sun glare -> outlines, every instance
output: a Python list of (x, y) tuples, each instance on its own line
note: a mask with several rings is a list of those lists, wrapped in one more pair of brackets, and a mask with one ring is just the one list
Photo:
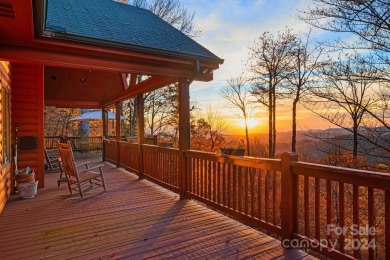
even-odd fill
[[(248, 128), (251, 129), (259, 125), (259, 121), (255, 118), (250, 118), (247, 120)], [(245, 127), (245, 123), (244, 119), (239, 119), (238, 121), (238, 125), (241, 127)]]

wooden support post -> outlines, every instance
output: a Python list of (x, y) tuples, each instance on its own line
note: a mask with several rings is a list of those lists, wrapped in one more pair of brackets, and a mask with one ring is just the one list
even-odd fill
[(138, 131), (137, 129), (138, 135), (138, 157), (139, 161), (138, 174), (139, 178), (142, 178), (144, 173), (144, 164), (142, 146), (143, 145), (145, 141), (144, 126), (144, 102), (143, 93), (141, 93), (137, 95), (137, 115), (138, 119), (137, 123)]
[(102, 130), (103, 134), (103, 138), (107, 138), (108, 136), (108, 114), (107, 112), (103, 107), (102, 112), (102, 116), (103, 132)]
[(116, 129), (115, 127), (116, 132), (116, 136), (117, 152), (116, 166), (119, 167), (120, 161), (120, 154), (119, 143), (121, 140), (121, 110), (120, 103), (118, 102), (115, 103), (116, 113)]
[(293, 153), (283, 153), (281, 159), (281, 164), (282, 168), (281, 173), (281, 219), (282, 243), (282, 246), (288, 246), (292, 236), (292, 235), (295, 230), (295, 220), (297, 216), (295, 216), (296, 210), (295, 210), (297, 203), (297, 187), (296, 176), (293, 174), (291, 164), (292, 161), (297, 161), (298, 159), (297, 155)]
[(185, 200), (187, 191), (187, 177), (189, 173), (187, 167), (187, 163), (185, 155), (185, 151), (190, 149), (190, 104), (189, 89), (190, 83), (187, 79), (183, 78), (179, 80), (179, 148), (181, 156), (180, 157), (180, 198)]
[(105, 157), (105, 148), (104, 139), (107, 138), (108, 134), (108, 123), (107, 112), (103, 107), (102, 109), (102, 142), (102, 158), (104, 161)]

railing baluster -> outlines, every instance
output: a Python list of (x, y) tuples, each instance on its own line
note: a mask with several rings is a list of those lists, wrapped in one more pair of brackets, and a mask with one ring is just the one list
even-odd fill
[[(340, 182), (339, 183), (339, 217), (340, 215), (339, 226), (342, 228), (344, 228), (345, 224), (345, 208), (344, 183)], [(346, 251), (344, 250), (345, 244), (345, 236), (343, 231), (342, 233), (339, 237), (340, 245), (340, 252), (344, 253)]]
[(265, 214), (265, 221), (268, 222), (269, 222), (269, 184), (269, 176), (270, 172), (271, 171), (267, 170), (265, 176), (264, 186), (265, 200), (265, 206), (264, 204), (265, 210), (264, 209)]
[[(166, 161), (168, 171), (168, 175), (170, 179), (172, 185), (176, 186), (179, 182), (176, 182), (176, 175), (177, 177), (176, 171), (176, 167), (174, 167), (175, 157), (173, 154), (169, 154), (168, 159), (168, 161)], [(187, 167), (190, 167), (189, 163), (185, 157), (184, 157), (185, 163), (188, 164)], [(184, 174), (188, 174), (188, 169), (190, 168), (187, 168), (187, 172), (181, 173)], [(187, 182), (186, 187), (188, 187), (188, 179)], [(182, 155), (185, 156), (184, 154)], [(188, 175), (187, 177), (189, 177)]]
[(200, 178), (201, 176), (200, 189), (200, 196), (204, 197), (205, 182), (204, 181), (204, 168), (205, 160), (203, 159), (201, 159), (200, 164), (201, 174)]
[[(357, 185), (353, 185), (353, 223), (355, 226), (356, 224), (359, 230), (359, 188)], [(354, 257), (358, 259), (360, 256), (360, 251), (359, 249), (355, 249), (354, 252)], [(353, 237), (354, 241), (358, 241), (359, 239), (359, 235), (356, 231)], [(352, 245), (354, 244), (353, 242)]]
[[(374, 204), (374, 192), (373, 188), (369, 187), (368, 190), (368, 209), (367, 207), (368, 215), (368, 223), (369, 231), (370, 229), (375, 227), (374, 212), (375, 209)], [(371, 246), (370, 245), (368, 249), (369, 251), (369, 259), (371, 260), (375, 258), (375, 251), (373, 247)], [(371, 232), (369, 232), (368, 236), (368, 240), (369, 246), (371, 241), (374, 241), (375, 237), (373, 236)]]
[(218, 184), (217, 193), (217, 203), (222, 204), (221, 201), (221, 173), (222, 175), (221, 170), (221, 164), (222, 163), (218, 162), (217, 167), (217, 186)]
[(220, 171), (221, 177), (221, 195), (221, 204), (226, 205), (227, 205), (226, 200), (226, 194), (225, 196), (226, 190), (226, 172), (225, 163), (221, 163), (221, 173)]
[(193, 170), (194, 168), (193, 163), (193, 159), (191, 158), (187, 158), (187, 162), (188, 170), (187, 172), (188, 176), (188, 191), (192, 193), (193, 191)]
[(273, 196), (272, 201), (273, 201), (272, 205), (273, 211), (272, 209), (273, 215), (273, 224), (276, 224), (277, 220), (277, 209), (278, 207), (276, 206), (277, 200), (277, 173), (276, 171), (272, 171), (273, 182), (272, 186)]
[[(169, 179), (171, 185), (175, 186), (179, 186), (179, 187), (184, 184), (180, 184), (180, 178), (178, 181), (176, 178), (177, 175), (176, 168), (173, 163), (175, 162), (175, 157), (173, 154), (169, 153), (167, 157), (168, 157), (166, 162), (164, 163), (167, 165), (166, 170), (167, 168), (167, 173), (168, 181)], [(182, 153), (183, 159), (186, 169), (185, 170), (182, 174), (184, 175), (188, 173), (189, 166), (186, 158), (184, 153)], [(181, 186), (182, 189), (186, 189), (186, 193), (188, 190), (188, 178), (187, 180), (188, 175), (186, 175), (184, 180), (185, 184), (182, 188)]]
[[(174, 177), (173, 179), (174, 175), (173, 176), (174, 172), (170, 171), (170, 156), (171, 158), (170, 154), (165, 154), (164, 158), (165, 172), (167, 183), (171, 182), (169, 183), (173, 184), (174, 182)], [(184, 171), (183, 174), (185, 173)]]
[(200, 195), (200, 188), (199, 190), (200, 184), (200, 160), (202, 160), (198, 158), (196, 159), (197, 163), (196, 179), (196, 186), (197, 186), (196, 190), (196, 194), (199, 195)]
[(255, 216), (255, 173), (253, 168), (249, 168), (250, 179), (251, 187), (251, 216)]
[(233, 209), (237, 210), (237, 205), (236, 200), (237, 202), (236, 186), (237, 178), (236, 165), (233, 165), (233, 174), (232, 178), (233, 182)]
[(168, 183), (166, 173), (166, 162), (165, 164), (166, 160), (166, 154), (162, 153), (159, 150), (159, 154), (161, 162), (161, 175), (162, 181)]
[(249, 195), (248, 190), (249, 182), (248, 178), (249, 180), (248, 171), (248, 167), (245, 167), (245, 177), (244, 194), (245, 192), (244, 196), (244, 200), (245, 214), (248, 214)]
[(238, 175), (239, 180), (238, 195), (238, 211), (241, 212), (242, 212), (242, 203), (243, 191), (242, 187), (243, 185), (242, 180), (243, 182), (243, 167), (239, 166), (239, 170), (237, 175)]
[(208, 160), (207, 173), (207, 186), (208, 188), (207, 197), (210, 201), (211, 200), (211, 196), (212, 180), (212, 175), (211, 166), (211, 162), (212, 161)]
[(308, 238), (310, 234), (310, 230), (309, 207), (310, 203), (309, 202), (309, 178), (310, 177), (306, 176), (304, 178), (304, 210), (305, 228), (305, 234)]
[(315, 178), (315, 237), (317, 240), (318, 242), (320, 239), (320, 180), (319, 178)]
[(215, 185), (217, 185), (216, 181), (217, 183), (217, 174), (216, 165), (216, 161), (213, 161), (213, 201), (216, 202), (216, 196), (217, 190), (217, 186)]
[(232, 176), (231, 175), (231, 165), (229, 164), (227, 164), (227, 170), (228, 178), (227, 187), (227, 191), (226, 196), (227, 194), (228, 207), (231, 208), (232, 206), (231, 195), (232, 197), (231, 180)]
[(259, 169), (257, 170), (256, 170), (258, 178), (258, 218), (261, 219), (262, 219), (261, 208), (262, 210), (262, 174), (263, 170)]
[[(185, 161), (186, 159), (187, 170), (186, 175), (187, 173), (187, 192), (192, 193), (193, 189), (193, 182), (192, 184), (193, 176), (192, 174), (193, 170), (193, 165), (192, 158), (188, 158), (188, 157), (184, 152)], [(174, 157), (172, 157), (173, 159), (174, 161)]]
[[(331, 184), (332, 186), (331, 180), (326, 180), (326, 191), (327, 197), (326, 201), (327, 213), (327, 225), (329, 226), (331, 223), (332, 215), (331, 217), (332, 207), (332, 203)], [(327, 238), (328, 242), (328, 244), (330, 240), (331, 242), (331, 234), (327, 234)]]

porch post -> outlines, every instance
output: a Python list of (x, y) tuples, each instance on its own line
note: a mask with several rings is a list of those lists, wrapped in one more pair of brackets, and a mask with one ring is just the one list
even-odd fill
[(282, 246), (290, 247), (290, 243), (293, 234), (296, 230), (296, 224), (297, 218), (296, 214), (297, 206), (297, 176), (293, 174), (292, 169), (291, 162), (298, 160), (298, 156), (294, 153), (283, 153), (281, 159), (281, 167), (282, 165), (281, 174), (281, 202), (280, 206), (281, 210), (281, 216)]
[(118, 102), (115, 103), (116, 113), (116, 140), (117, 142), (121, 141), (121, 110), (120, 103)]
[(116, 166), (119, 167), (120, 161), (120, 154), (119, 143), (121, 140), (121, 110), (120, 103), (118, 102), (115, 103), (116, 113), (116, 137), (117, 151), (117, 155)]
[(190, 149), (190, 102), (189, 91), (190, 81), (184, 77), (179, 80), (179, 140), (180, 160), (179, 158), (180, 166), (180, 198), (185, 200), (187, 191), (187, 177), (189, 173), (187, 167), (187, 163), (185, 155), (185, 151)]
[(102, 141), (102, 155), (103, 161), (105, 158), (105, 146), (104, 139), (107, 138), (108, 132), (107, 125), (108, 127), (107, 112), (105, 109), (106, 108), (102, 108)]
[(108, 123), (107, 112), (104, 107), (103, 109), (102, 107), (102, 119), (103, 129), (102, 134), (103, 132), (103, 138), (107, 138), (108, 134)]
[(139, 179), (143, 177), (144, 170), (143, 169), (143, 154), (142, 145), (143, 145), (145, 141), (144, 126), (144, 102), (143, 93), (139, 93), (137, 96), (137, 114), (138, 122), (137, 120), (138, 144), (138, 157), (139, 169), (138, 167), (139, 173), (138, 171)]

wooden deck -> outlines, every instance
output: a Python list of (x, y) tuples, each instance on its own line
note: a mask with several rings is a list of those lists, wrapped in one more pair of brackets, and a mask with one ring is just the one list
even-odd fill
[(121, 259), (233, 259), (313, 259), (309, 254), (296, 250), (285, 250), (280, 246), (280, 241), (203, 206), (195, 201), (179, 200), (178, 195), (166, 190), (147, 180), (138, 180), (135, 175), (106, 163), (104, 169), (108, 192), (84, 201), (65, 198), (59, 195), (67, 194), (68, 190), (64, 183), (58, 190), (56, 185), (57, 173), (46, 174), (46, 188), (39, 190), (36, 198), (23, 200), (13, 197), (0, 217), (0, 230), (1, 238), (0, 259)]

